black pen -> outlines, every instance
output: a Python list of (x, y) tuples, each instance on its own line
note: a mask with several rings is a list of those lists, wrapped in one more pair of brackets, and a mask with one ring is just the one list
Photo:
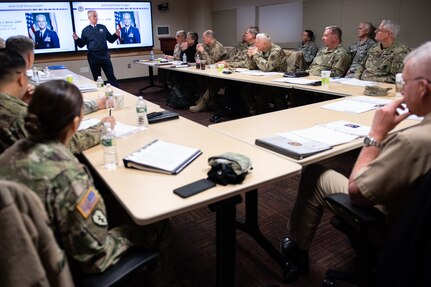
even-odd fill
[(113, 109), (109, 108), (109, 116), (111, 116), (111, 110)]

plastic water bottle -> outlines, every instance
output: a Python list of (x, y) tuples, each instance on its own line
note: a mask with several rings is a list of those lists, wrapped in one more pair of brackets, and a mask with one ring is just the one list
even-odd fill
[(113, 89), (112, 87), (108, 82), (105, 88), (106, 106), (107, 110), (108, 109), (116, 107), (114, 106)]
[(112, 131), (110, 123), (106, 122), (105, 121), (104, 126), (101, 138), (101, 143), (103, 147), (104, 153), (104, 168), (109, 169), (115, 169), (118, 165), (118, 160), (116, 146), (115, 133)]
[(96, 83), (97, 88), (98, 90), (99, 98), (103, 98), (105, 95), (104, 86), (104, 82), (101, 76), (98, 76)]
[(150, 59), (151, 61), (155, 60), (155, 57), (154, 50), (151, 50), (150, 53)]
[(185, 53), (184, 53), (182, 57), (182, 60), (183, 64), (187, 64), (187, 57)]
[(138, 121), (138, 125), (140, 128), (141, 129), (148, 127), (149, 124), (147, 114), (147, 105), (142, 96), (139, 96), (137, 101), (136, 104), (136, 109)]

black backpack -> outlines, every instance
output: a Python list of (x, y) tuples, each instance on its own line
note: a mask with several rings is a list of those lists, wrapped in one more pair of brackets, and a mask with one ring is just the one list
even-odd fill
[(192, 102), (192, 94), (188, 88), (180, 86), (181, 85), (175, 85), (175, 86), (171, 88), (167, 102), (167, 105), (175, 109), (185, 109), (189, 108)]

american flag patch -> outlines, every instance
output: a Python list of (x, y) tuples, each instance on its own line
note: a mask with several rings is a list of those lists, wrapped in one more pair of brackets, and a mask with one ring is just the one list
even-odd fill
[(97, 192), (95, 190), (93, 186), (89, 187), (81, 200), (76, 206), (78, 210), (86, 220), (96, 206), (98, 201), (99, 201), (99, 196)]

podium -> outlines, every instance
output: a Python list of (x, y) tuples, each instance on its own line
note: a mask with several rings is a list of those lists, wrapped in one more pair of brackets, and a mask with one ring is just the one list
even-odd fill
[(174, 48), (176, 44), (176, 38), (174, 37), (162, 37), (164, 38), (159, 38), (160, 44), (160, 48), (163, 52), (164, 54), (169, 55), (173, 55)]

